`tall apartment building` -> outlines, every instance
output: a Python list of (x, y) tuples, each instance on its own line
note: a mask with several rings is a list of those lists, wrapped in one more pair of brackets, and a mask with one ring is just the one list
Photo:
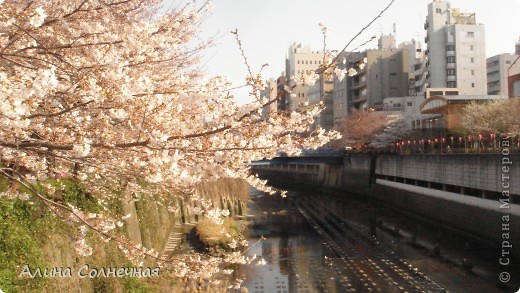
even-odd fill
[[(347, 116), (352, 107), (351, 102), (351, 97), (349, 100), (349, 90), (352, 86), (352, 78), (346, 76), (340, 81), (337, 76), (334, 76), (333, 85), (333, 114), (334, 126), (341, 122), (342, 119)], [(350, 52), (349, 54), (345, 53), (339, 59), (345, 58), (345, 63), (341, 62), (338, 64), (338, 68), (342, 70), (349, 68), (354, 61), (354, 60), (358, 61), (363, 59), (364, 53), (360, 52)]]
[(428, 87), (435, 88), (458, 88), (461, 95), (482, 95), (487, 93), (485, 43), (485, 36), (484, 25), (476, 23), (476, 17), (474, 13), (461, 13), (459, 9), (451, 7), (449, 1), (435, 0), (428, 5), (428, 15), (424, 27), (427, 31), (426, 41), (428, 48), (426, 53), (428, 59), (427, 64), (428, 70), (427, 79)]
[(411, 43), (406, 44), (409, 54), (409, 91), (408, 96), (424, 96), (425, 91), (428, 84), (424, 81), (426, 81), (426, 77), (428, 73), (428, 69), (426, 65), (426, 58), (425, 51), (421, 42), (413, 39)]
[(309, 95), (310, 104), (316, 104), (323, 100), (324, 108), (314, 119), (313, 127), (315, 128), (319, 127), (328, 130), (332, 129), (334, 125), (334, 111), (333, 90), (334, 86), (332, 81), (325, 79), (322, 74), (320, 79), (314, 85), (309, 87), (308, 95)]
[[(393, 35), (383, 35), (379, 40), (378, 45), (378, 49), (373, 49), (362, 52), (352, 52), (346, 56), (346, 65), (339, 63), (339, 69), (350, 68), (354, 68), (357, 72), (355, 75), (346, 77), (342, 80), (334, 79), (333, 99), (334, 103), (334, 123), (337, 124), (354, 109), (360, 109), (373, 108), (377, 110), (383, 110), (383, 99), (390, 97), (400, 97), (409, 95), (410, 71), (410, 58), (409, 47), (405, 45), (400, 46), (396, 49), (395, 38)], [(366, 57), (366, 65), (361, 69), (357, 66)]]
[[(409, 80), (409, 55), (408, 48), (402, 47), (395, 49), (395, 38), (393, 42), (380, 42), (380, 45), (385, 44), (386, 47), (381, 46), (376, 50), (368, 50), (362, 53), (359, 60), (366, 58), (367, 62), (363, 69), (358, 71), (356, 75), (352, 76), (352, 81), (351, 85), (348, 89), (348, 95), (351, 107), (356, 109), (367, 108), (382, 109), (383, 105), (383, 100), (388, 97), (408, 96)], [(357, 59), (353, 62), (359, 62)]]
[(286, 71), (287, 83), (291, 88), (292, 94), (288, 102), (287, 111), (293, 111), (297, 109), (308, 100), (309, 86), (301, 85), (300, 79), (301, 77), (314, 71), (323, 63), (324, 56), (324, 52), (320, 51), (311, 51), (310, 46), (304, 46), (299, 43), (293, 43), (289, 48), (288, 55), (286, 59)]
[(512, 65), (517, 56), (507, 53), (494, 56), (487, 59), (487, 93), (490, 95), (503, 95), (508, 96), (508, 76), (520, 73), (520, 66), (509, 69)]

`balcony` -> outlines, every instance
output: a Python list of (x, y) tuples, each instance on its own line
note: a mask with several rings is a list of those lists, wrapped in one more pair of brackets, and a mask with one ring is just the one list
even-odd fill
[(353, 90), (360, 89), (366, 87), (366, 82), (359, 82), (357, 83), (353, 83), (351, 89)]
[(447, 75), (447, 79), (448, 83), (450, 81), (456, 81), (457, 80), (456, 75), (449, 75), (448, 77)]
[(449, 56), (447, 57), (451, 56), (455, 56), (455, 51), (449, 50), (451, 51), (446, 51), (446, 56)]
[(364, 97), (353, 97), (354, 100), (352, 102), (353, 104), (357, 104), (362, 103), (367, 101), (367, 97), (366, 96)]
[(456, 63), (447, 63), (447, 64), (446, 68), (449, 69), (455, 69), (456, 67)]

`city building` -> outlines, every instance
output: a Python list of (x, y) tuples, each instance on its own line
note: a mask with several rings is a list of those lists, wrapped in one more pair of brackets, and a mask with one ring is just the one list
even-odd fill
[(262, 108), (262, 119), (268, 119), (272, 113), (277, 113), (278, 111), (278, 105), (279, 101), (277, 100), (278, 96), (278, 87), (277, 80), (270, 78), (270, 79), (266, 81), (266, 86), (264, 90), (262, 90), (260, 94), (261, 98), (265, 98), (269, 101), (274, 101), (267, 105)]
[(357, 54), (358, 59), (351, 60), (352, 66), (355, 70), (357, 65), (366, 57), (366, 63), (362, 69), (358, 69), (356, 74), (349, 77), (351, 80), (347, 82), (347, 91), (348, 107), (351, 109), (362, 109), (373, 108), (380, 111), (383, 107), (383, 100), (388, 97), (398, 97), (407, 96), (409, 92), (409, 48), (406, 46), (401, 46), (396, 49), (394, 36), (381, 36), (378, 49), (374, 50), (367, 50), (361, 54)]
[(434, 0), (428, 7), (428, 15), (424, 27), (427, 32), (425, 40), (427, 44), (427, 72), (426, 79), (427, 87), (434, 88), (458, 88), (461, 95), (487, 95), (486, 61), (485, 52), (485, 33), (483, 24), (477, 24), (475, 13), (462, 13), (456, 8), (452, 8), (448, 1), (440, 0)]
[(513, 63), (517, 57), (517, 56), (507, 53), (494, 56), (487, 59), (487, 75), (488, 95), (504, 95), (508, 96), (508, 76), (513, 75), (520, 73), (520, 66), (513, 66)]
[(498, 95), (432, 95), (421, 103), (420, 108), (422, 114), (426, 114), (437, 115), (433, 118), (427, 118), (420, 123), (428, 126), (422, 128), (443, 128), (451, 130), (458, 130), (462, 128), (462, 118), (464, 115), (464, 106), (471, 102), (483, 102), (491, 100), (506, 99), (506, 96)]
[(429, 126), (427, 122), (431, 119), (435, 119), (438, 115), (432, 114), (425, 114), (421, 113), (420, 107), (424, 99), (417, 96), (407, 96), (405, 97), (393, 97), (384, 99), (383, 106), (383, 111), (388, 115), (398, 115), (402, 118), (406, 125), (406, 130), (408, 131), (427, 128)]
[(324, 108), (314, 119), (313, 128), (318, 128), (319, 127), (328, 130), (332, 129), (334, 125), (334, 112), (333, 89), (334, 87), (333, 82), (326, 79), (321, 75), (318, 81), (314, 85), (309, 87), (308, 95), (309, 99), (309, 105), (313, 105), (317, 104), (322, 100)]
[[(333, 115), (334, 125), (340, 123), (343, 118), (347, 117), (349, 110), (350, 112), (352, 107), (351, 100), (351, 93), (348, 89), (352, 88), (352, 79), (346, 76), (341, 80), (336, 76), (334, 76), (333, 83)], [(345, 62), (339, 62), (338, 69), (343, 70), (348, 69), (355, 60), (362, 60), (365, 53), (357, 52), (351, 52), (349, 53), (345, 53), (340, 56), (339, 60), (345, 59)], [(349, 97), (349, 92), (350, 94), (350, 100)]]
[(508, 90), (509, 96), (510, 98), (515, 97), (520, 97), (520, 37), (519, 40), (516, 44), (515, 51), (516, 56), (512, 63), (508, 68)]
[(304, 46), (299, 43), (293, 43), (289, 48), (286, 60), (286, 83), (291, 89), (292, 93), (287, 105), (287, 111), (292, 112), (305, 105), (308, 101), (308, 97), (309, 85), (302, 85), (302, 81), (306, 75), (311, 74), (316, 71), (323, 62), (324, 58), (324, 52), (320, 51), (311, 51), (310, 46)]
[(425, 92), (427, 88), (428, 84), (426, 81), (428, 72), (426, 64), (427, 58), (426, 60), (425, 50), (421, 42), (414, 39), (410, 42), (412, 43), (404, 44), (408, 47), (409, 57), (409, 89), (408, 96), (420, 96), (424, 97)]

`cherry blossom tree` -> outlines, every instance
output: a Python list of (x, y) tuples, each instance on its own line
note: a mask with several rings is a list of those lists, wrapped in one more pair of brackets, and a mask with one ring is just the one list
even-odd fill
[[(311, 137), (301, 137), (295, 134), (307, 132), (313, 116), (319, 111), (318, 107), (283, 115), (274, 114), (267, 120), (261, 120), (261, 108), (274, 102), (259, 98), (246, 106), (238, 106), (227, 91), (230, 86), (224, 77), (205, 78), (197, 69), (199, 54), (212, 42), (197, 40), (197, 26), (210, 7), (210, 2), (188, 6), (160, 13), (160, 0), (0, 0), (0, 173), (28, 189), (30, 197), (41, 201), (52, 211), (63, 218), (77, 223), (80, 228), (79, 235), (84, 237), (87, 229), (92, 229), (106, 239), (116, 241), (133, 261), (144, 255), (158, 257), (158, 252), (132, 245), (125, 238), (112, 236), (110, 232), (125, 219), (85, 213), (77, 207), (54, 201), (55, 188), (46, 182), (51, 179), (71, 178), (80, 183), (103, 205), (114, 195), (111, 191), (121, 189), (128, 194), (143, 192), (162, 195), (165, 200), (175, 195), (186, 195), (195, 200), (203, 200), (194, 187), (204, 180), (215, 180), (223, 177), (242, 178), (254, 186), (269, 192), (275, 191), (250, 173), (246, 163), (275, 156), (278, 150), (297, 155), (302, 148), (315, 148), (338, 136), (337, 132), (314, 131)], [(261, 76), (250, 73), (247, 80), (255, 94), (262, 87)], [(79, 253), (88, 255), (93, 251), (81, 236), (75, 245)], [(14, 188), (4, 192), (2, 196), (19, 197), (18, 191)], [(215, 259), (205, 259), (203, 263), (213, 263)], [(208, 203), (207, 210), (214, 208)]]
[(397, 118), (397, 117), (380, 112), (368, 111), (361, 109), (355, 109), (337, 125), (337, 129), (342, 135), (342, 139), (338, 142), (343, 146), (356, 146), (371, 142), (374, 138), (375, 135), (385, 130), (385, 127), (390, 126)]
[(400, 115), (390, 115), (386, 117), (387, 121), (385, 125), (376, 133), (374, 135), (369, 145), (370, 147), (379, 148), (385, 148), (392, 144), (397, 140), (403, 139), (409, 133), (407, 129), (406, 123)]
[(520, 113), (520, 99), (516, 98), (511, 98), (513, 99), (494, 100), (482, 103), (473, 102), (464, 107), (464, 115), (462, 119), (462, 126), (470, 133), (476, 134), (479, 133), (489, 133), (509, 135), (513, 137), (517, 137), (520, 136), (520, 116), (517, 114)]

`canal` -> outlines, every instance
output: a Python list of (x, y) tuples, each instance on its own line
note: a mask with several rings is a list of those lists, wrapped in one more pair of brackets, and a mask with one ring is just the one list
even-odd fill
[(500, 252), (477, 240), (446, 229), (439, 228), (363, 198), (346, 195), (342, 197), (298, 191), (289, 191), (287, 198), (266, 195), (252, 190), (249, 211), (251, 222), (246, 236), (251, 243), (257, 243), (247, 253), (263, 257), (267, 263), (263, 266), (253, 265), (241, 266), (235, 276), (245, 279), (243, 285), (251, 292), (484, 292), (516, 292), (518, 282), (507, 288), (500, 288), (498, 280), (499, 269), (496, 255)]

